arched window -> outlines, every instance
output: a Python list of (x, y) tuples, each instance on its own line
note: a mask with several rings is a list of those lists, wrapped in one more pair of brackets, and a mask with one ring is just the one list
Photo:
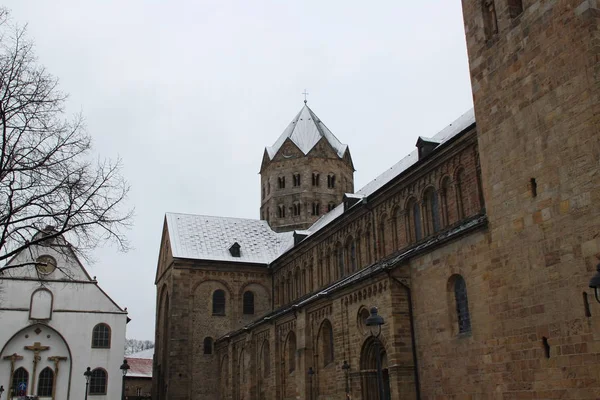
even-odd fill
[(301, 280), (300, 274), (300, 270), (297, 268), (295, 272), (294, 279), (295, 298), (299, 298), (301, 296), (300, 285)]
[(285, 206), (283, 205), (279, 205), (278, 208), (278, 217), (281, 218), (285, 218)]
[(92, 343), (92, 348), (110, 348), (111, 342), (111, 330), (109, 326), (104, 323), (100, 323), (93, 328)]
[(282, 177), (278, 177), (278, 185), (279, 189), (284, 189), (285, 187), (285, 178), (284, 176)]
[(288, 336), (287, 345), (287, 360), (288, 372), (291, 373), (295, 371), (296, 355), (296, 337), (294, 333), (295, 332), (290, 332)]
[(428, 234), (433, 234), (439, 231), (440, 227), (439, 208), (438, 204), (437, 195), (433, 188), (430, 188), (424, 192), (424, 201), (426, 224)]
[(508, 0), (509, 13), (511, 18), (515, 18), (520, 15), (523, 11), (523, 4), (522, 0)]
[(213, 293), (212, 303), (213, 301), (212, 308), (212, 314), (214, 315), (223, 316), (225, 315), (226, 307), (226, 300), (225, 293), (223, 290), (219, 289)]
[(301, 212), (301, 204), (299, 203), (294, 203), (293, 206), (293, 215), (296, 216), (300, 216)]
[(465, 209), (464, 204), (465, 198), (464, 194), (465, 188), (465, 174), (464, 169), (461, 168), (456, 175), (456, 182), (457, 208), (459, 219), (465, 218)]
[(317, 173), (313, 173), (312, 176), (312, 186), (314, 186), (318, 187), (320, 184), (320, 175)]
[(38, 384), (38, 388), (37, 395), (42, 396), (51, 397), (53, 393), (54, 376), (54, 372), (51, 368), (47, 367), (40, 372)]
[(29, 383), (29, 375), (26, 369), (21, 367), (14, 371), (12, 379), (11, 394), (14, 396), (24, 396), (27, 394), (27, 390)]
[(420, 207), (418, 202), (413, 198), (407, 204), (407, 211), (408, 209), (407, 218), (407, 225), (409, 232), (408, 236), (412, 242), (419, 241), (422, 237), (422, 232), (420, 212)]
[(296, 187), (300, 186), (301, 184), (301, 175), (299, 174), (294, 174), (293, 177), (293, 186)]
[(312, 202), (312, 215), (318, 216), (319, 214), (320, 216), (320, 204), (318, 202), (314, 202), (313, 204)]
[(448, 199), (450, 191), (450, 177), (446, 177), (442, 180), (440, 192), (441, 206), (441, 212), (444, 226), (448, 226), (450, 223), (450, 218), (448, 204)]
[(93, 370), (90, 380), (89, 387), (89, 394), (95, 395), (93, 394), (99, 395), (106, 394), (107, 388), (107, 373), (104, 369), (98, 368)]
[(213, 353), (213, 338), (211, 337), (205, 337), (203, 343), (203, 354), (208, 355), (214, 354)]
[(353, 272), (357, 270), (357, 257), (356, 244), (355, 240), (351, 237), (349, 239), (349, 243), (347, 247), (348, 255), (348, 262), (350, 270), (350, 272)]
[(451, 283), (453, 287), (456, 307), (456, 316), (458, 328), (458, 333), (467, 333), (471, 332), (471, 325), (468, 302), (466, 283), (463, 277), (459, 275), (454, 275), (451, 279)]
[(338, 274), (338, 278), (342, 278), (345, 274), (344, 267), (344, 260), (343, 249), (341, 243), (338, 242), (336, 246), (335, 253), (337, 260)]
[(327, 178), (328, 180), (328, 185), (327, 183), (328, 188), (335, 188), (335, 186), (336, 178), (334, 174), (329, 174)]
[(379, 253), (380, 257), (384, 257), (387, 254), (386, 249), (386, 229), (385, 222), (387, 218), (388, 217), (384, 214), (381, 218), (380, 222), (379, 231)]
[(323, 366), (327, 366), (334, 361), (334, 349), (333, 332), (331, 324), (328, 320), (325, 320), (321, 327), (321, 331), (319, 336), (319, 340), (321, 345), (319, 349), (321, 353), (323, 361)]
[(254, 293), (250, 291), (246, 291), (243, 295), (243, 314), (245, 314), (249, 315), (254, 314)]
[(270, 367), (271, 363), (270, 356), (270, 347), (269, 343), (266, 339), (263, 343), (262, 356), (262, 369), (263, 377), (265, 378), (269, 376), (270, 372)]

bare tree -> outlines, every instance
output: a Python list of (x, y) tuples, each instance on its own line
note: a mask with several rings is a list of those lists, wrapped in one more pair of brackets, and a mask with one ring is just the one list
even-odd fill
[(90, 250), (105, 241), (113, 241), (123, 250), (127, 250), (128, 243), (123, 232), (131, 222), (132, 210), (123, 210), (123, 202), (130, 188), (120, 174), (121, 161), (91, 160), (91, 138), (85, 129), (81, 115), (67, 117), (64, 109), (67, 96), (58, 89), (58, 81), (39, 64), (34, 54), (32, 42), (26, 38), (26, 28), (13, 25), (6, 9), (0, 9), (0, 133), (2, 137), (0, 146), (0, 272), (28, 264), (5, 265), (14, 255), (35, 245), (46, 245), (61, 236), (66, 237), (75, 253), (87, 259)]

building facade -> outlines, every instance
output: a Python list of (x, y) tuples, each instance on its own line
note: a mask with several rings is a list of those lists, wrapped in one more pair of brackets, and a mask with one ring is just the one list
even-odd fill
[[(259, 221), (241, 220), (198, 216), (166, 217), (157, 275), (157, 316), (155, 369), (162, 376), (155, 380), (157, 399), (377, 399), (376, 358), (381, 357), (384, 397), (408, 399), (470, 398), (495, 399), (554, 398), (599, 398), (600, 305), (586, 292), (600, 252), (600, 186), (597, 179), (600, 155), (598, 55), (600, 6), (593, 0), (462, 0), (475, 108), (432, 137), (415, 138), (417, 149), (358, 191), (347, 190), (334, 208), (306, 227), (285, 223), (272, 230)], [(373, 305), (386, 322), (375, 337), (364, 323)]]
[(119, 367), (123, 361), (127, 312), (120, 307), (98, 286), (98, 282), (90, 276), (66, 242), (60, 237), (48, 243), (44, 242), (18, 254), (9, 262), (7, 266), (23, 264), (27, 265), (5, 271), (0, 277), (0, 378), (0, 383), (5, 389), (4, 397), (15, 400), (23, 396), (37, 396), (41, 399), (65, 400), (84, 398), (86, 391), (86, 380), (83, 374), (89, 366), (91, 374), (88, 389), (90, 396), (96, 399), (115, 399), (121, 397), (122, 377)]

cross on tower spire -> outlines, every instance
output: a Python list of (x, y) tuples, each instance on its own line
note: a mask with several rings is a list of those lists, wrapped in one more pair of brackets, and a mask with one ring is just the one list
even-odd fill
[(304, 91), (302, 94), (304, 95), (305, 99), (304, 98), (304, 103), (307, 104), (307, 97), (309, 94), (305, 88)]

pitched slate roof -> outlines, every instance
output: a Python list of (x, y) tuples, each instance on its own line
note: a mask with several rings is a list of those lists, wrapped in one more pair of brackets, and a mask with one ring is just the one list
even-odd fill
[(335, 136), (322, 122), (306, 104), (303, 107), (277, 140), (274, 145), (270, 147), (265, 148), (271, 160), (273, 159), (285, 141), (288, 137), (306, 156), (321, 138), (325, 138), (337, 153), (338, 157), (342, 158), (348, 147), (346, 144), (342, 144)]
[[(293, 245), (293, 232), (279, 233), (272, 231), (266, 221), (247, 219), (171, 213), (166, 213), (166, 220), (173, 256), (179, 258), (267, 264)], [(234, 242), (240, 243), (240, 257), (233, 257), (229, 249)]]
[(134, 377), (139, 378), (152, 378), (153, 360), (145, 358), (134, 358), (130, 356), (126, 357), (128, 364), (130, 367), (127, 374), (128, 378)]

